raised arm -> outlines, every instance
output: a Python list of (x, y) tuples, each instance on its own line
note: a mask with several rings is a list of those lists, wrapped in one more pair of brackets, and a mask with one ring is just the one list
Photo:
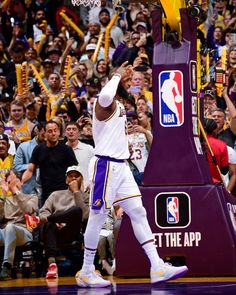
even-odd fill
[(230, 128), (234, 135), (236, 135), (236, 109), (233, 103), (229, 97), (227, 93), (227, 88), (224, 88), (222, 92), (223, 97), (225, 101), (229, 112), (230, 118)]
[(96, 116), (98, 120), (105, 120), (114, 112), (116, 107), (115, 100), (116, 93), (121, 79), (127, 74), (127, 70), (131, 67), (129, 66), (128, 65), (128, 61), (125, 61), (115, 72), (115, 73), (105, 86), (104, 86), (99, 95), (98, 100), (96, 104), (95, 110)]

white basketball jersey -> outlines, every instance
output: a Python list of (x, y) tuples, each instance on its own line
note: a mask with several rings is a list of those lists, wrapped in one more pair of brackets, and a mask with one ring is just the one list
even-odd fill
[(117, 106), (114, 112), (108, 119), (103, 121), (99, 121), (96, 117), (95, 111), (95, 107), (97, 100), (94, 104), (93, 119), (93, 137), (95, 144), (95, 155), (107, 156), (118, 159), (128, 159), (130, 154), (128, 148), (128, 136), (126, 130), (127, 126), (126, 113), (123, 105), (118, 101), (116, 101)]
[(131, 145), (131, 149), (132, 151), (130, 157), (131, 160), (135, 165), (138, 168), (139, 172), (144, 172), (149, 153), (146, 146), (147, 142), (147, 140), (144, 134), (142, 133), (131, 133), (133, 134), (129, 134), (129, 144)]

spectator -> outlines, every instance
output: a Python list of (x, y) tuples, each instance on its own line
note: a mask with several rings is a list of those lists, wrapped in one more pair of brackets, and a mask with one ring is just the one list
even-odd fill
[(61, 100), (58, 98), (61, 98), (61, 83), (60, 85), (61, 80), (60, 75), (57, 73), (51, 73), (48, 79), (48, 83), (50, 95), (48, 98), (47, 102), (47, 106), (46, 119), (48, 120), (55, 115), (58, 108), (58, 105)]
[(66, 171), (66, 182), (69, 188), (65, 190), (54, 191), (48, 198), (43, 206), (39, 211), (39, 217), (31, 217), (30, 215), (26, 215), (27, 226), (32, 229), (43, 224), (42, 233), (42, 240), (44, 245), (45, 253), (49, 266), (46, 275), (46, 279), (58, 278), (58, 271), (56, 263), (57, 249), (60, 244), (70, 243), (74, 241), (79, 241), (81, 232), (83, 231), (88, 218), (89, 206), (88, 207), (89, 198), (88, 194), (83, 192), (83, 177), (80, 168), (77, 166), (70, 166)]
[[(36, 135), (29, 141), (21, 143), (18, 148), (15, 155), (13, 165), (13, 169), (17, 172), (23, 174), (25, 170), (27, 170), (32, 153), (35, 147), (36, 146), (41, 143), (44, 142), (45, 138), (45, 125), (42, 123), (38, 123), (33, 130)], [(41, 194), (41, 189), (39, 171), (37, 170), (29, 181), (22, 185), (22, 192), (27, 194), (31, 194), (33, 193), (39, 195)]]
[(149, 112), (150, 110), (148, 106), (147, 102), (144, 96), (142, 94), (137, 100), (136, 104), (137, 108), (137, 113), (144, 112)]
[[(21, 184), (20, 180), (13, 171), (9, 171), (11, 172), (3, 178), (0, 185), (3, 192), (3, 196), (0, 200), (1, 219), (5, 219), (3, 228), (0, 229), (0, 246), (4, 245), (4, 254), (2, 268), (0, 274), (0, 280), (7, 280), (11, 279), (11, 267), (12, 269), (15, 254), (15, 250), (17, 246), (21, 246), (33, 239), (32, 232), (27, 229), (24, 217), (24, 213), (32, 214), (37, 211), (38, 207), (38, 197), (35, 195), (26, 195), (21, 192)], [(9, 197), (9, 193), (11, 194)]]
[(108, 5), (108, 1), (106, 0), (101, 0), (101, 6), (99, 7), (95, 7), (89, 10), (89, 23), (91, 22), (95, 22), (99, 23), (99, 17), (101, 10), (106, 9), (111, 17), (113, 14), (113, 10)]
[(95, 72), (95, 76), (99, 78), (101, 80), (102, 78), (105, 82), (106, 80), (105, 85), (108, 80), (108, 77), (110, 72), (110, 68), (108, 62), (103, 59), (101, 59), (97, 62)]
[(91, 145), (80, 142), (79, 137), (80, 129), (78, 124), (74, 122), (70, 122), (66, 124), (66, 128), (65, 133), (67, 139), (67, 143), (66, 144), (70, 146), (73, 150), (75, 154), (77, 160), (80, 166), (81, 171), (83, 175), (84, 185), (86, 191), (89, 190), (88, 170), (90, 159), (94, 156), (94, 152), (92, 147), (91, 146)]
[(47, 25), (47, 21), (44, 9), (38, 8), (38, 9), (35, 13), (35, 24), (33, 24), (33, 36), (34, 44), (36, 44), (36, 45), (41, 41), (43, 34), (48, 34), (46, 35), (52, 34), (52, 32), (50, 26)]
[(140, 126), (141, 126), (146, 130), (150, 131), (152, 134), (152, 117), (153, 119), (152, 113), (148, 112), (139, 112), (138, 117), (138, 121)]
[(68, 112), (68, 110), (66, 106), (64, 105), (62, 105), (58, 110), (56, 114), (56, 116), (61, 118), (61, 120), (62, 118), (65, 124), (71, 121), (71, 118)]
[(5, 177), (5, 176), (13, 166), (13, 157), (8, 151), (10, 146), (8, 136), (5, 134), (1, 133), (0, 136), (0, 176), (1, 182)]
[(25, 52), (25, 58), (27, 62), (31, 62), (31, 60), (36, 60), (38, 56), (37, 57), (37, 53), (36, 49), (35, 49), (31, 47)]
[(68, 167), (73, 165), (77, 165), (78, 163), (75, 156), (73, 151), (70, 147), (59, 141), (60, 133), (59, 125), (53, 121), (47, 121), (46, 126), (45, 136), (46, 142), (38, 145), (34, 148), (30, 162), (27, 168), (22, 177), (22, 184), (26, 183), (30, 179), (31, 179), (38, 166), (39, 168), (42, 187), (41, 205), (43, 205), (47, 198), (53, 191), (66, 189), (67, 187), (64, 176)]
[[(214, 156), (216, 160), (216, 163), (215, 163), (211, 154), (208, 147), (207, 152), (207, 158), (213, 182), (215, 183), (224, 181), (222, 179), (221, 172), (224, 176), (227, 172), (228, 174), (229, 166), (228, 157), (228, 153), (226, 144), (222, 141), (216, 138), (217, 123), (212, 119), (205, 119), (204, 123), (204, 127), (207, 135), (207, 139), (212, 151)], [(218, 170), (217, 168), (218, 165)]]
[(228, 54), (228, 69), (229, 71), (235, 68), (236, 68), (236, 44), (234, 43), (229, 47)]
[(86, 86), (87, 90), (86, 99), (89, 100), (90, 100), (91, 97), (95, 96), (100, 92), (101, 88), (101, 84), (99, 78), (95, 77), (93, 77), (89, 78), (86, 82)]
[(6, 129), (4, 121), (0, 119), (0, 135), (7, 135), (9, 144), (8, 153), (14, 156), (16, 151), (16, 146), (14, 142), (9, 135), (5, 134), (5, 127)]
[(26, 109), (25, 116), (28, 120), (34, 124), (37, 124), (38, 123), (38, 119), (39, 109), (35, 101), (34, 100), (26, 104), (25, 109)]
[(134, 71), (132, 76), (131, 83), (129, 91), (135, 98), (137, 103), (138, 98), (142, 95), (145, 97), (148, 106), (151, 111), (153, 110), (153, 99), (152, 94), (149, 90), (145, 89), (145, 84), (144, 79), (145, 77), (143, 72), (138, 71)]
[(134, 97), (132, 95), (128, 95), (123, 98), (123, 102), (126, 112), (132, 112), (136, 111), (136, 106)]
[(88, 31), (84, 38), (84, 41), (87, 42), (88, 42), (88, 41), (91, 37), (96, 36), (96, 37), (99, 36), (100, 32), (100, 24), (97, 16), (97, 22), (93, 19), (90, 21), (89, 22), (87, 26), (88, 27)]
[(213, 109), (216, 109), (217, 105), (216, 99), (216, 95), (214, 91), (210, 89), (208, 89), (204, 91), (204, 118), (211, 118)]
[(146, 45), (146, 37), (144, 34), (141, 39), (140, 32), (136, 31), (130, 33), (130, 37), (128, 33), (116, 48), (112, 58), (112, 64), (117, 67), (127, 60), (128, 60), (130, 64), (134, 64), (133, 63), (135, 59), (138, 55), (140, 48)]
[(52, 61), (54, 69), (55, 72), (60, 73), (60, 69), (61, 67), (60, 62), (60, 58), (62, 53), (61, 50), (57, 47), (50, 47), (47, 51), (47, 58)]
[(103, 269), (107, 272), (108, 275), (113, 275), (115, 269), (113, 264), (115, 257), (115, 242), (114, 235), (113, 231), (116, 220), (116, 215), (114, 207), (112, 207), (108, 214), (106, 219), (102, 227), (99, 238), (98, 245), (98, 251), (99, 257), (101, 261)]
[(49, 87), (48, 82), (49, 77), (54, 71), (54, 65), (52, 60), (50, 59), (45, 59), (44, 61), (43, 59), (42, 66), (43, 81), (44, 83), (47, 88)]
[(230, 121), (229, 126), (230, 127), (224, 128), (227, 122), (226, 119), (226, 114), (224, 110), (217, 108), (212, 112), (212, 119), (216, 120), (217, 126), (217, 138), (222, 140), (223, 141), (229, 146), (233, 148), (234, 148), (235, 141), (236, 137), (236, 109), (232, 102), (227, 94), (227, 90), (228, 89), (224, 88), (223, 93), (223, 97), (225, 100), (229, 113), (230, 117)]
[(10, 116), (11, 120), (6, 124), (6, 127), (11, 130), (8, 133), (13, 139), (16, 144), (18, 144), (21, 142), (27, 141), (31, 139), (31, 133), (35, 125), (34, 123), (33, 123), (25, 117), (25, 108), (24, 104), (20, 101), (19, 100), (15, 100), (11, 102), (10, 107)]
[(86, 65), (86, 64), (81, 62), (79, 65), (74, 67), (70, 74), (70, 81), (72, 89), (71, 92), (75, 93), (75, 96), (82, 97), (80, 96), (85, 96), (87, 92), (86, 85), (85, 85), (87, 77), (88, 77), (88, 69)]
[(229, 170), (227, 174), (223, 175), (224, 182), (227, 189), (230, 192), (235, 196), (236, 175), (236, 151), (232, 148), (228, 146), (227, 147), (229, 162)]
[(151, 131), (148, 130), (139, 125), (138, 114), (139, 116), (141, 115), (133, 112), (131, 113), (127, 113), (128, 127), (128, 135), (129, 145), (130, 157), (129, 159), (136, 168), (136, 171), (132, 171), (135, 179), (139, 186), (140, 184), (141, 186), (141, 182), (149, 153), (153, 138)]
[[(99, 13), (99, 21), (101, 25), (101, 32), (103, 32), (107, 29), (106, 28), (110, 21), (111, 20), (109, 11), (105, 8), (102, 8)], [(114, 43), (115, 47), (121, 42), (122, 42), (123, 38), (123, 33), (121, 29), (115, 25), (113, 25), (110, 31), (110, 35)]]
[(93, 147), (95, 146), (93, 138), (92, 129), (92, 123), (91, 118), (85, 118), (85, 120), (84, 121), (82, 116), (81, 118), (82, 120), (81, 126), (79, 123), (80, 127), (80, 132), (79, 141), (84, 143), (87, 144), (91, 145)]

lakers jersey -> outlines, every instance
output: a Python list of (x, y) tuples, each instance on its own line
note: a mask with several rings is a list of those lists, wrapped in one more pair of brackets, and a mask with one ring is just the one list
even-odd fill
[(112, 115), (108, 119), (103, 121), (99, 121), (96, 117), (95, 112), (95, 105), (97, 101), (95, 101), (93, 115), (93, 136), (95, 144), (95, 155), (106, 156), (118, 159), (128, 159), (129, 157), (128, 143), (127, 126), (126, 113), (124, 107), (120, 102), (116, 101), (116, 109)]

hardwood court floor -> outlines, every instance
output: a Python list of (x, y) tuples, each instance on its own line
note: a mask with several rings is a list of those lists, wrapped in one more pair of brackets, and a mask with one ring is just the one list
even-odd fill
[(182, 278), (174, 281), (170, 281), (166, 283), (152, 286), (149, 282), (149, 278), (126, 278), (106, 277), (112, 281), (112, 286), (108, 288), (102, 288), (86, 289), (77, 287), (74, 277), (63, 277), (56, 280), (50, 280), (48, 284), (44, 278), (17, 279), (3, 282), (0, 282), (0, 294), (9, 295), (16, 295), (27, 294), (31, 295), (35, 294), (40, 295), (55, 294), (72, 295), (103, 295), (107, 294), (132, 295), (146, 294), (155, 295), (174, 295), (197, 294), (195, 295), (204, 294), (211, 294), (220, 295), (224, 294), (236, 295), (236, 277), (221, 277), (211, 278), (207, 277), (201, 278)]

